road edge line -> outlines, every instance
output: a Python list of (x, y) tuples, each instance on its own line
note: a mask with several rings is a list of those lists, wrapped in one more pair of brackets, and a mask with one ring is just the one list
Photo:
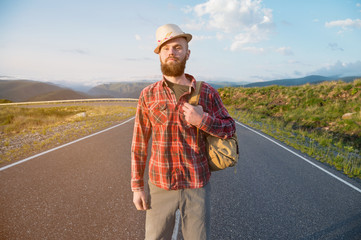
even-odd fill
[(45, 151), (40, 153), (24, 159), (0, 168), (0, 172), (7, 169), (20, 164), (28, 161), (35, 158), (46, 154), (62, 148), (78, 142), (94, 136), (110, 130), (114, 128), (118, 127), (126, 123), (127, 123), (135, 118), (135, 116), (132, 117), (121, 123), (95, 133), (89, 135), (78, 139), (68, 143), (62, 145)]
[(279, 146), (295, 155), (313, 166), (326, 173), (327, 174), (343, 183), (357, 191), (361, 193), (361, 189), (360, 189), (348, 182), (344, 180), (330, 172), (320, 166), (319, 166), (306, 158), (288, 148), (277, 142), (271, 138), (243, 124), (238, 122), (239, 121), (235, 121), (236, 123), (245, 128), (263, 137)]

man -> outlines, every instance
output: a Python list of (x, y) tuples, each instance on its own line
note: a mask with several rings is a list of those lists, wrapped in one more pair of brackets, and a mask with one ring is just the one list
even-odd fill
[[(188, 42), (192, 39), (192, 35), (183, 32), (177, 25), (168, 24), (158, 28), (156, 33), (157, 43), (154, 53), (159, 54), (163, 79), (145, 88), (141, 93), (138, 104), (135, 122), (132, 149), (132, 177), (131, 182), (133, 194), (133, 202), (138, 210), (146, 210), (146, 239), (171, 239), (175, 221), (175, 213), (179, 208), (181, 217), (183, 239), (210, 239), (210, 223), (210, 184), (208, 184), (211, 175), (208, 164), (205, 149), (205, 134), (210, 134), (223, 138), (230, 138), (235, 132), (235, 123), (223, 105), (217, 91), (208, 84), (204, 83), (202, 87), (198, 106), (192, 106), (187, 102), (190, 95), (195, 89), (196, 81), (193, 76), (184, 73), (186, 62), (190, 56)], [(151, 155), (149, 161), (149, 197), (144, 190), (144, 172), (146, 164), (149, 138), (152, 137)], [(197, 136), (197, 128), (201, 130)]]

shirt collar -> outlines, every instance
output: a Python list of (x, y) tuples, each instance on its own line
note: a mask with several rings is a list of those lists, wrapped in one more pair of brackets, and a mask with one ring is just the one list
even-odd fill
[[(189, 74), (185, 74), (186, 78), (191, 81), (191, 85), (190, 87), (194, 89), (196, 88), (196, 82), (195, 78), (191, 75)], [(161, 81), (163, 86), (168, 86), (167, 81), (166, 82), (164, 75)]]

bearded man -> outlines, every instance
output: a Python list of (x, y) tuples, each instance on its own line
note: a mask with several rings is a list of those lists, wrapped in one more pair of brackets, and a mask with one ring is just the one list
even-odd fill
[[(207, 83), (202, 84), (198, 106), (189, 105), (188, 98), (195, 91), (196, 81), (194, 77), (184, 72), (190, 53), (188, 43), (192, 38), (192, 34), (184, 33), (176, 24), (165, 24), (156, 30), (157, 46), (153, 52), (159, 55), (163, 76), (161, 80), (145, 88), (141, 93), (137, 107), (131, 151), (131, 185), (133, 193), (133, 201), (137, 210), (146, 210), (146, 228), (145, 239), (171, 239), (175, 223), (176, 210), (180, 210), (180, 219), (184, 239), (210, 239), (210, 178), (211, 174), (207, 160), (205, 134), (210, 134), (222, 138), (231, 138), (235, 132), (235, 123), (224, 106), (217, 91)], [(149, 194), (144, 191), (144, 174), (148, 153), (149, 138), (153, 138), (149, 163)], [(197, 127), (200, 131), (201, 136), (197, 137)]]

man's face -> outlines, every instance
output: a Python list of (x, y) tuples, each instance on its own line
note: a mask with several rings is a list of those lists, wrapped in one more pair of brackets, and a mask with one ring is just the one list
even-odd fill
[(180, 76), (184, 73), (186, 62), (189, 58), (190, 52), (188, 49), (188, 44), (185, 38), (176, 38), (167, 42), (161, 47), (159, 55), (161, 64), (162, 73), (166, 76), (176, 77)]

